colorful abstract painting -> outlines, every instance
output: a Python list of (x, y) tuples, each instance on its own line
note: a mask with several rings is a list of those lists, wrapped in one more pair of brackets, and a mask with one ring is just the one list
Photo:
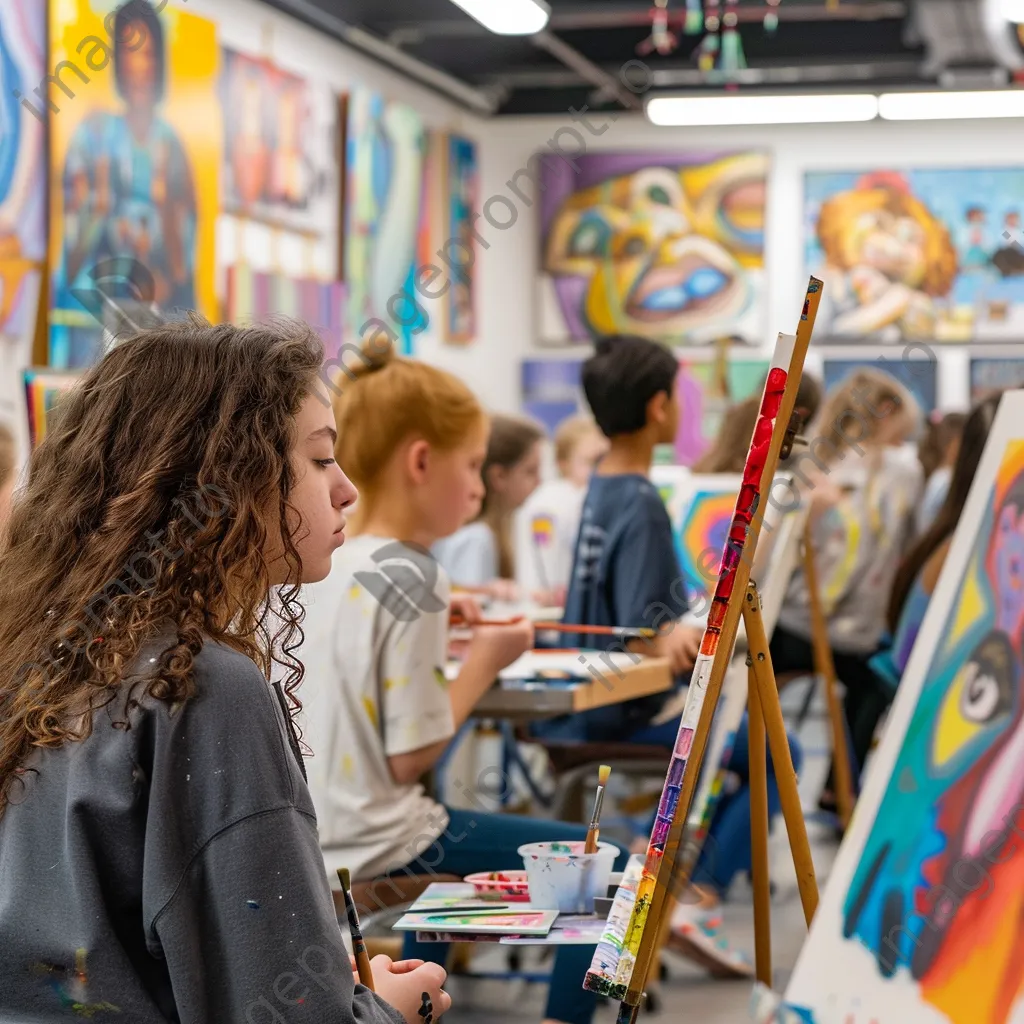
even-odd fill
[(253, 271), (248, 265), (242, 264), (227, 269), (227, 319), (235, 324), (262, 323), (275, 316), (299, 319), (307, 323), (317, 331), (323, 341), (325, 363), (338, 359), (343, 341), (345, 317), (345, 286), (340, 282), (323, 282), (311, 279), (297, 279), (278, 274)]
[[(0, 419), (16, 432), (22, 453), (27, 447), (24, 425), (24, 399), (20, 390), (21, 371), (30, 364), (37, 317), (39, 290), (46, 247), (45, 224), (46, 181), (45, 152), (45, 115), (37, 112), (41, 103), (33, 93), (46, 73), (46, 9), (41, 0), (8, 0), (0, 6)], [(18, 96), (30, 96), (38, 106), (29, 108), (20, 103)]]
[(75, 386), (80, 379), (80, 374), (55, 371), (47, 369), (27, 369), (22, 371), (21, 378), (24, 387), (28, 434), (31, 448), (36, 447), (46, 436), (50, 417), (61, 396)]
[(333, 219), (329, 195), (334, 191), (332, 170), (329, 163), (332, 126), (330, 97), (300, 77), (280, 69), (269, 61), (222, 49), (220, 92), (223, 109), (232, 113), (224, 119), (223, 208), (226, 213), (265, 220), (276, 226), (322, 234), (332, 230)]
[(915, 399), (923, 412), (928, 413), (936, 408), (938, 389), (938, 360), (934, 359), (887, 358), (872, 360), (825, 359), (823, 363), (823, 378), (826, 392), (842, 382), (850, 373), (869, 367), (883, 371), (903, 385)]
[(172, 0), (158, 10), (144, 0), (122, 5), (113, 0), (50, 0), (51, 64), (83, 62), (82, 40), (89, 39), (87, 81), (80, 82), (67, 70), (63, 77), (74, 85), (74, 100), (53, 89), (56, 109), (51, 117), (51, 250), (54, 262), (50, 317), (50, 365), (63, 368), (88, 366), (103, 353), (104, 327), (117, 315), (120, 301), (137, 302), (173, 316), (195, 308), (215, 320), (214, 247), (223, 136), (215, 82), (220, 56), (214, 23), (189, 12), (182, 0)]
[(665, 501), (672, 525), (677, 556), (684, 579), (684, 591), (690, 609), (699, 616), (706, 613), (715, 587), (742, 477), (737, 474), (693, 474), (682, 467), (657, 466), (652, 469), (651, 477)]
[(451, 343), (465, 344), (474, 340), (476, 332), (476, 250), (472, 215), (478, 210), (478, 165), (476, 144), (471, 140), (455, 134), (449, 136), (447, 147), (447, 218), (445, 243), (451, 240), (447, 250), (458, 254), (452, 267), (450, 286), (445, 295), (446, 309), (446, 340)]
[(1024, 387), (1024, 358), (971, 358), (970, 363), (970, 404), (973, 405), (995, 391), (1018, 389)]
[(701, 345), (731, 334), (756, 345), (763, 341), (765, 309), (764, 236), (766, 184), (769, 160), (766, 152), (715, 153), (694, 151), (671, 153), (615, 152), (576, 154), (571, 161), (539, 156), (530, 161), (540, 179), (540, 342), (547, 344), (584, 342), (605, 334), (630, 333), (675, 345)]
[(414, 336), (426, 328), (427, 315), (417, 301), (414, 278), (422, 221), (423, 183), (426, 137), (419, 114), (406, 105), (390, 102), (369, 90), (355, 89), (347, 98), (344, 277), (348, 290), (349, 328), (353, 339), (377, 339), (382, 332), (390, 332), (399, 340), (402, 353), (412, 354)]
[(1024, 707), (1022, 696), (1024, 626), (1024, 393), (1010, 393), (1003, 399), (948, 556), (902, 680), (887, 731), (786, 996), (786, 1002), (822, 1021), (854, 1019), (889, 1024), (1011, 1024), (1024, 1014), (1024, 968), (1020, 940), (1024, 908)]
[(713, 361), (681, 361), (676, 383), (680, 412), (679, 427), (675, 443), (676, 461), (681, 465), (693, 465), (712, 446), (722, 427), (727, 410), (732, 403), (760, 394), (769, 365), (768, 360), (734, 360), (724, 359)]
[(824, 278), (826, 287), (818, 340), (959, 342), (1024, 340), (1024, 253), (1021, 220), (1024, 209), (1024, 167), (850, 172), (812, 172), (805, 175), (805, 250), (808, 269)]

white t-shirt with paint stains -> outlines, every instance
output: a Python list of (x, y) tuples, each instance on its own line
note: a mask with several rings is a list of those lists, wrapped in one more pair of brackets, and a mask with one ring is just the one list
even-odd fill
[(386, 759), (450, 738), (455, 730), (445, 674), (450, 583), (444, 571), (427, 552), (418, 551), (392, 539), (363, 535), (351, 539), (335, 552), (330, 577), (303, 589), (305, 641), (298, 653), (306, 668), (300, 691), (303, 740), (314, 752), (306, 765), (328, 877), (335, 887), (337, 867), (347, 867), (355, 880), (371, 879), (410, 863), (440, 835), (449, 822), (444, 808), (426, 795), (421, 784), (398, 785), (391, 776)]

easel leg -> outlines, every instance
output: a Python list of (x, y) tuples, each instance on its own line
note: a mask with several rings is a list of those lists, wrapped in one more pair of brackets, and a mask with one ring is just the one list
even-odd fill
[(767, 733), (782, 810), (785, 821), (806, 922), (809, 926), (818, 905), (819, 893), (798, 790), (797, 779), (791, 756), (760, 607), (760, 601), (755, 584), (748, 584), (743, 609), (752, 672), (756, 682), (761, 712)]
[(809, 523), (804, 538), (804, 572), (808, 589), (811, 633), (815, 672), (823, 681), (832, 730), (834, 773), (837, 805), (841, 822), (844, 828), (848, 826), (853, 809), (853, 793), (850, 763), (843, 709), (840, 704), (836, 690), (836, 673), (819, 591)]
[(755, 675), (752, 667), (748, 669), (748, 727), (752, 862), (752, 874), (754, 902), (755, 958), (757, 980), (770, 987), (772, 978), (770, 916), (770, 887), (768, 845), (769, 827), (765, 729)]

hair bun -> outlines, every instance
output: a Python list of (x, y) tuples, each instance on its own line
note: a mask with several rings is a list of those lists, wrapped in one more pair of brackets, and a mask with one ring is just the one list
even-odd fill
[(353, 380), (379, 371), (394, 361), (397, 357), (394, 344), (389, 339), (384, 345), (378, 342), (379, 333), (371, 339), (364, 341), (358, 351), (358, 355), (350, 361), (346, 371)]

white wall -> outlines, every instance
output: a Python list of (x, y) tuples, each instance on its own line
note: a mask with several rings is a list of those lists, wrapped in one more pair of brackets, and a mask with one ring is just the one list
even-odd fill
[[(863, 124), (701, 129), (658, 128), (639, 115), (622, 115), (599, 136), (586, 136), (589, 151), (643, 149), (651, 150), (767, 148), (771, 151), (766, 256), (769, 296), (765, 347), (769, 350), (778, 331), (794, 331), (807, 282), (802, 239), (803, 206), (802, 181), (805, 170), (1024, 165), (1024, 135), (1015, 121), (935, 122), (900, 123), (880, 121)], [(534, 291), (539, 246), (536, 211), (523, 208), (518, 222), (502, 233), (480, 223), (486, 237), (497, 236), (491, 250), (481, 255), (481, 339), (471, 360), (462, 363), (480, 393), (497, 409), (516, 409), (518, 404), (519, 364), (522, 358), (564, 354), (569, 350), (540, 349), (535, 345), (537, 312)], [(574, 123), (568, 114), (563, 117), (505, 119), (487, 123), (482, 168), (482, 195), (510, 194), (506, 181), (533, 153), (542, 150), (560, 127)], [(938, 350), (940, 407), (965, 407), (968, 394), (968, 351), (962, 346), (945, 346)], [(902, 348), (829, 347), (825, 352), (838, 358), (885, 354), (898, 359)], [(1024, 345), (971, 346), (971, 354), (1024, 356)], [(821, 349), (810, 355), (807, 369), (820, 372)], [(596, 114), (592, 123), (598, 130), (606, 119)], [(574, 144), (566, 135), (563, 144), (568, 151)], [(481, 362), (487, 371), (477, 376)]]

